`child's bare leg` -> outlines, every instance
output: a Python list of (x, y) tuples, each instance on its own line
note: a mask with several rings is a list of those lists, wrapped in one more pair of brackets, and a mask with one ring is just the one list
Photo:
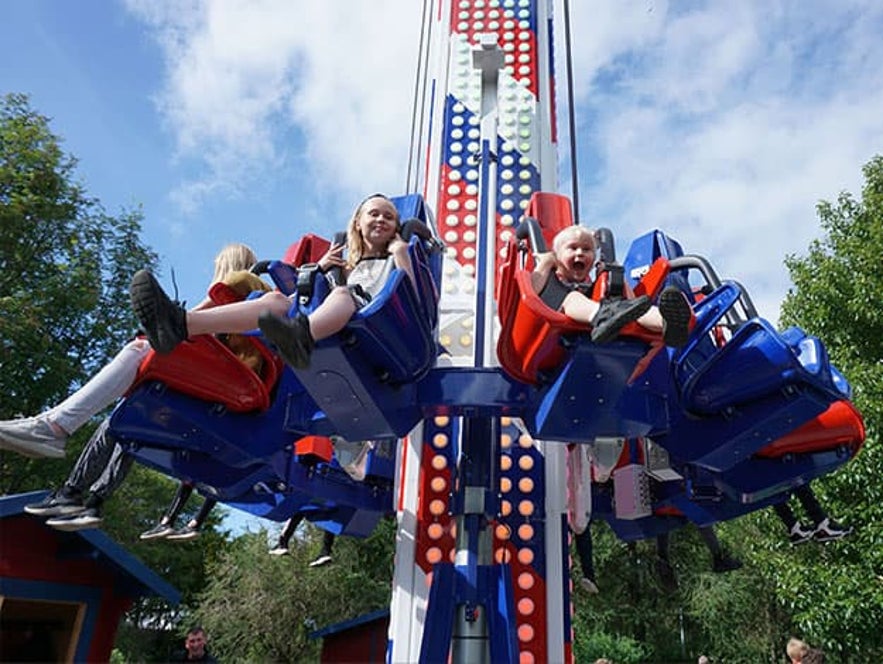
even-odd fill
[(595, 301), (578, 292), (575, 291), (568, 294), (565, 298), (561, 308), (561, 311), (570, 318), (576, 321), (590, 325), (593, 319), (599, 310), (600, 305)]
[(599, 303), (577, 292), (572, 292), (567, 295), (561, 307), (563, 313), (575, 320), (592, 326), (592, 340), (597, 343), (604, 343), (613, 339), (624, 325), (635, 320), (645, 313), (650, 305), (649, 300), (646, 296), (631, 299), (606, 299)]
[(305, 369), (309, 367), (311, 355), (315, 341), (326, 338), (343, 329), (356, 310), (356, 305), (346, 287), (336, 287), (309, 317), (299, 314), (292, 318), (271, 313), (265, 313), (260, 316), (259, 325), (265, 336), (275, 344), (281, 356), (288, 364), (297, 369)]
[(227, 333), (240, 333), (255, 329), (258, 325), (258, 319), (262, 313), (267, 312), (280, 316), (286, 315), (291, 305), (289, 298), (280, 292), (269, 292), (258, 298), (187, 313), (187, 328), (190, 335)]
[(356, 306), (348, 290), (342, 286), (333, 290), (313, 313), (309, 315), (309, 327), (312, 338), (317, 341), (328, 337), (343, 329), (356, 310)]
[(664, 321), (658, 308), (653, 306), (643, 315), (637, 319), (637, 323), (648, 330), (655, 332), (663, 332)]

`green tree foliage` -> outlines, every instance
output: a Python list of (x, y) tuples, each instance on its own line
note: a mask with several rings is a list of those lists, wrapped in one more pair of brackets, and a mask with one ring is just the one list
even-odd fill
[[(135, 330), (127, 293), (130, 276), (137, 268), (156, 265), (156, 256), (140, 239), (142, 215), (139, 211), (112, 216), (75, 181), (76, 159), (62, 151), (60, 138), (52, 133), (48, 119), (31, 109), (26, 96), (13, 94), (0, 98), (0, 418), (35, 414), (65, 398), (114, 355)], [(175, 611), (153, 597), (138, 601), (128, 617), (132, 625), (168, 624), (190, 610), (205, 581), (205, 560), (213, 558), (226, 544), (223, 533), (214, 532), (222, 513), (214, 514), (198, 543), (151, 543), (139, 541), (138, 534), (154, 524), (170, 502), (178, 483), (137, 465), (106, 508), (103, 529), (182, 592), (183, 605)], [(87, 425), (68, 441), (66, 460), (28, 459), (11, 452), (0, 452), (0, 494), (59, 487), (94, 427)], [(127, 650), (130, 661), (150, 661), (150, 650), (133, 646)], [(186, 509), (185, 519), (191, 516), (200, 503), (195, 497)], [(166, 646), (156, 655), (160, 661), (169, 653)]]
[[(813, 481), (812, 488), (829, 514), (857, 528), (847, 539), (826, 544), (808, 543), (795, 548), (788, 543), (780, 520), (769, 508), (717, 527), (722, 543), (745, 562), (744, 569), (720, 575), (710, 573), (708, 552), (690, 527), (673, 534), (670, 554), (680, 582), (677, 593), (663, 593), (655, 577), (653, 541), (626, 545), (616, 540), (605, 526), (594, 524), (595, 563), (601, 595), (590, 596), (576, 589), (575, 653), (593, 656), (617, 652), (622, 661), (630, 661), (629, 646), (646, 648), (646, 661), (693, 661), (702, 653), (733, 664), (781, 661), (788, 637), (796, 635), (825, 650), (830, 661), (859, 664), (883, 658), (883, 522), (883, 299), (883, 269), (883, 156), (867, 163), (861, 201), (844, 192), (835, 203), (822, 202), (817, 206), (823, 238), (812, 242), (806, 256), (790, 256), (786, 261), (794, 285), (782, 306), (782, 325), (796, 325), (823, 341), (833, 364), (848, 378), (854, 390), (853, 401), (864, 417), (868, 439), (858, 456), (832, 475)], [(678, 634), (684, 633), (684, 646), (676, 642)]]
[[(192, 614), (198, 605), (199, 596), (206, 586), (209, 567), (230, 544), (227, 538), (229, 534), (220, 527), (225, 510), (219, 505), (213, 510), (196, 540), (177, 542), (163, 540), (141, 541), (138, 535), (154, 525), (170, 502), (177, 487), (177, 482), (136, 464), (130, 475), (107, 505), (102, 528), (117, 541), (125, 545), (129, 551), (176, 588), (182, 595), (181, 604), (173, 608), (155, 596), (139, 599), (126, 615), (126, 623), (121, 629), (115, 644), (130, 662), (164, 661), (173, 650), (180, 648), (183, 641), (177, 633), (168, 631), (169, 624), (186, 629), (192, 621)], [(196, 514), (203, 500), (194, 492), (175, 524), (180, 527)]]
[(317, 569), (308, 568), (308, 562), (318, 554), (322, 532), (308, 525), (303, 537), (298, 534), (292, 539), (289, 556), (274, 558), (267, 554), (267, 532), (239, 537), (212, 567), (200, 607), (194, 617), (210, 634), (214, 652), (225, 661), (254, 662), (277, 661), (300, 662), (317, 661), (321, 641), (309, 638), (310, 632), (328, 625), (354, 618), (388, 606), (390, 601), (395, 535), (394, 521), (384, 519), (368, 538), (338, 537), (334, 543), (334, 563)]
[(783, 323), (798, 326), (823, 340), (834, 365), (842, 371), (854, 389), (853, 401), (864, 417), (868, 439), (859, 455), (836, 474), (813, 483), (814, 490), (828, 510), (857, 528), (855, 534), (834, 546), (782, 558), (778, 576), (782, 593), (793, 611), (795, 623), (801, 632), (833, 654), (865, 662), (883, 656), (883, 568), (883, 358), (883, 271), (880, 266), (883, 255), (883, 157), (877, 156), (863, 168), (865, 179), (861, 200), (843, 192), (835, 203), (822, 201), (817, 208), (825, 237), (812, 243), (806, 256), (790, 256), (786, 261), (794, 285), (782, 306)]
[[(32, 110), (25, 95), (11, 94), (0, 99), (0, 418), (34, 414), (61, 399), (114, 355), (134, 330), (127, 291), (130, 276), (137, 268), (155, 265), (156, 255), (140, 241), (141, 211), (110, 215), (74, 180), (76, 159), (62, 152), (61, 139), (51, 132), (48, 119)], [(33, 474), (34, 465), (4, 452), (0, 491), (7, 493), (46, 486), (45, 477)], [(65, 464), (55, 463), (45, 466), (52, 475), (62, 472)]]

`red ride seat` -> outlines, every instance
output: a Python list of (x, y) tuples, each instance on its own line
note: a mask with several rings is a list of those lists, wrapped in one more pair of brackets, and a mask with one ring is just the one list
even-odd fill
[[(133, 388), (147, 381), (158, 381), (177, 391), (201, 400), (222, 404), (232, 412), (245, 412), (268, 409), (271, 401), (270, 394), (280, 375), (283, 362), (275, 355), (256, 337), (245, 337), (255, 348), (263, 360), (260, 375), (249, 368), (219, 339), (210, 335), (199, 335), (182, 342), (170, 354), (160, 355), (151, 350), (140, 366)], [(222, 283), (216, 283), (209, 289), (209, 297), (218, 304), (228, 304), (242, 299), (233, 289)]]
[(801, 426), (758, 451), (757, 456), (767, 458), (778, 458), (788, 454), (804, 454), (832, 450), (842, 445), (849, 447), (851, 456), (856, 455), (865, 438), (865, 428), (860, 414), (847, 400), (841, 400), (831, 404), (826, 411)]
[[(498, 311), (502, 326), (497, 346), (498, 359), (503, 367), (512, 377), (533, 385), (542, 382), (542, 374), (557, 369), (565, 359), (566, 351), (562, 341), (563, 336), (589, 332), (589, 328), (548, 307), (534, 290), (531, 281), (531, 271), (534, 264), (533, 255), (521, 259), (516, 239), (511, 239), (501, 265), (497, 285)], [(545, 243), (550, 247), (554, 237), (560, 230), (573, 224), (570, 202), (565, 196), (543, 192), (535, 192), (525, 214), (539, 221)], [(648, 294), (652, 299), (661, 288), (669, 271), (669, 263), (665, 258), (658, 258), (634, 290), (636, 295)], [(622, 327), (621, 335), (639, 339), (658, 347), (662, 346), (661, 334), (652, 332), (634, 322)], [(606, 288), (606, 273), (600, 277), (595, 285), (594, 298), (599, 299)]]

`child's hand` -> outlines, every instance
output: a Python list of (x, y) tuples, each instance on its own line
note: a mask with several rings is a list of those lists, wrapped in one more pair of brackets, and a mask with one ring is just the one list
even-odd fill
[(328, 251), (326, 252), (318, 262), (320, 269), (325, 272), (334, 267), (343, 267), (345, 264), (342, 254), (345, 247), (345, 244), (332, 244)]
[(387, 250), (394, 256), (402, 256), (406, 255), (408, 246), (401, 236), (397, 233), (391, 241)]

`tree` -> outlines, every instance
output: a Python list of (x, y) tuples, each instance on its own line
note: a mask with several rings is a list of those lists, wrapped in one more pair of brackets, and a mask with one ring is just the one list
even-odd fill
[(274, 559), (267, 554), (267, 532), (239, 537), (213, 566), (195, 618), (211, 635), (214, 651), (221, 659), (229, 661), (317, 661), (320, 643), (308, 637), (313, 630), (387, 607), (390, 601), (395, 534), (393, 520), (384, 519), (370, 536), (364, 539), (338, 536), (334, 546), (334, 564), (318, 569), (310, 569), (307, 564), (319, 550), (320, 530), (308, 526), (306, 537), (296, 536), (292, 539), (289, 556)]
[[(60, 138), (51, 132), (48, 119), (30, 108), (26, 95), (11, 94), (0, 99), (0, 418), (34, 414), (62, 399), (109, 360), (136, 330), (127, 292), (130, 275), (139, 268), (156, 266), (156, 256), (140, 239), (142, 215), (139, 209), (112, 216), (75, 181), (76, 158), (62, 152)], [(106, 509), (103, 528), (181, 591), (186, 612), (204, 586), (205, 562), (226, 545), (223, 534), (210, 529), (200, 538), (200, 546), (139, 543), (138, 534), (155, 523), (173, 496), (175, 482), (137, 466)], [(59, 486), (93, 428), (87, 425), (68, 441), (67, 460), (29, 460), (12, 452), (0, 452), (0, 493), (5, 494)], [(158, 620), (174, 620), (179, 614), (152, 598), (140, 600), (128, 616), (138, 626)], [(216, 526), (221, 517), (217, 513), (207, 525)]]
[(883, 656), (883, 637), (878, 626), (883, 624), (883, 484), (883, 305), (883, 272), (880, 267), (883, 250), (883, 156), (875, 156), (863, 169), (865, 180), (861, 201), (844, 191), (835, 204), (823, 200), (817, 208), (825, 237), (812, 243), (806, 257), (790, 256), (786, 262), (794, 285), (782, 306), (782, 322), (798, 326), (823, 340), (832, 361), (850, 381), (854, 391), (853, 401), (864, 417), (868, 439), (859, 455), (833, 476), (814, 483), (814, 489), (828, 509), (856, 526), (855, 534), (835, 546), (782, 560), (779, 588), (794, 613), (795, 624), (810, 638), (842, 658), (853, 656), (867, 662)]
[[(48, 119), (32, 110), (25, 95), (11, 94), (0, 99), (0, 370), (0, 418), (34, 414), (62, 398), (107, 361), (136, 329), (128, 304), (127, 288), (130, 275), (138, 268), (156, 265), (156, 255), (140, 241), (141, 211), (127, 211), (116, 217), (110, 215), (74, 181), (76, 159), (62, 152), (59, 138), (50, 131)], [(34, 466), (9, 453), (3, 454), (0, 491), (7, 493), (46, 486), (45, 477), (33, 474)], [(47, 469), (58, 473), (62, 464), (48, 464)]]

